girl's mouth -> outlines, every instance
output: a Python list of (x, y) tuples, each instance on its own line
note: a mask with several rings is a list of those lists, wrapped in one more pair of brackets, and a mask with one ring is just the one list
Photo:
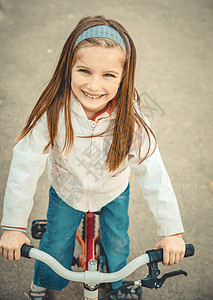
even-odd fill
[(103, 95), (104, 94), (98, 95), (93, 95), (86, 92), (82, 90), (82, 91), (87, 98), (92, 99), (98, 99), (102, 97)]

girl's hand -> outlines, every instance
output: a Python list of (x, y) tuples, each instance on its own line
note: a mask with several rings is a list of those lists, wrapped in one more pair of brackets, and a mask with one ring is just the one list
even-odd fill
[(0, 240), (0, 255), (6, 259), (7, 259), (11, 260), (9, 261), (20, 260), (20, 250), (23, 244), (25, 244), (30, 245), (30, 241), (26, 235), (23, 232), (19, 231), (9, 230), (5, 230), (2, 235), (2, 236)]
[(170, 265), (179, 263), (184, 258), (185, 252), (185, 243), (183, 239), (181, 234), (176, 235), (170, 236), (165, 237), (159, 242), (155, 245), (155, 249), (163, 249), (163, 264), (166, 265)]

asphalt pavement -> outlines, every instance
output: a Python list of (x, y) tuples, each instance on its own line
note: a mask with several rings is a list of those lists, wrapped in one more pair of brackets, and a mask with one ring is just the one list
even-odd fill
[[(88, 1), (58, 0), (0, 0), (0, 58), (1, 73), (0, 90), (0, 181), (0, 209), (2, 213), (3, 198), (15, 139), (23, 126), (28, 115), (54, 70), (64, 42), (81, 17), (88, 15), (104, 15), (109, 18), (114, 18), (124, 25), (134, 40), (137, 50), (136, 86), (144, 103), (144, 110), (150, 121), (158, 139), (160, 150), (177, 196), (185, 229), (184, 240), (195, 245), (196, 253), (193, 258), (187, 258), (178, 265), (170, 267), (159, 266), (162, 273), (183, 268), (189, 273), (187, 277), (181, 276), (169, 279), (160, 290), (144, 290), (144, 300), (160, 299), (189, 300), (213, 300), (212, 220), (213, 172), (212, 145), (213, 129), (212, 109), (213, 79), (213, 0), (152, 0), (148, 1), (142, 0), (92, 0)], [(131, 178), (130, 225), (131, 251), (129, 261), (155, 246), (159, 238), (156, 233), (156, 225), (132, 173)], [(33, 274), (33, 260), (22, 259), (18, 262), (9, 262), (0, 257), (0, 300), (17, 300), (28, 299), (23, 293), (28, 291)], [(48, 180), (46, 170), (39, 181), (34, 207), (30, 216), (29, 225), (32, 220), (45, 217), (48, 199)], [(55, 295), (55, 299), (81, 299), (81, 285), (70, 283), (65, 290)], [(143, 278), (148, 274), (145, 266), (129, 277), (134, 279)], [(31, 239), (33, 245), (38, 247), (38, 242)], [(27, 233), (30, 237), (30, 225)]]

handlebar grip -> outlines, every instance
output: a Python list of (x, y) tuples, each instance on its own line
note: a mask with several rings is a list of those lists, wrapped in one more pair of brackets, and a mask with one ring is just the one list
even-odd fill
[(23, 244), (21, 248), (21, 256), (22, 256), (26, 258), (30, 258), (29, 259), (31, 258), (29, 255), (30, 250), (35, 247), (32, 246), (30, 245)]
[[(150, 258), (150, 262), (157, 262), (155, 263), (162, 262), (163, 260), (163, 249), (160, 249), (156, 250), (149, 250), (145, 252), (148, 253), (148, 254)], [(195, 249), (193, 245), (191, 244), (186, 244), (186, 249), (184, 258), (185, 257), (189, 257), (194, 255), (195, 251)]]
[(186, 249), (184, 258), (185, 257), (189, 257), (194, 255), (195, 251), (195, 249), (193, 245), (191, 244), (186, 244)]

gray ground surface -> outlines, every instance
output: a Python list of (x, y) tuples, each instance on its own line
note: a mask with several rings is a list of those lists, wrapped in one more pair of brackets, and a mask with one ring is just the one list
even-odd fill
[[(181, 264), (170, 268), (161, 266), (162, 272), (182, 268), (189, 272), (189, 276), (169, 279), (161, 290), (144, 290), (144, 299), (185, 299), (190, 300), (213, 299), (212, 270), (212, 199), (213, 189), (210, 184), (213, 180), (212, 169), (212, 96), (213, 86), (212, 81), (213, 45), (212, 41), (213, 29), (213, 0), (183, 0), (177, 1), (161, 0), (141, 1), (137, 0), (79, 1), (66, 0), (62, 1), (2, 0), (0, 4), (0, 19), (1, 41), (0, 54), (1, 62), (0, 105), (1, 118), (0, 123), (1, 129), (0, 158), (1, 174), (0, 199), (2, 208), (4, 192), (15, 138), (22, 127), (45, 82), (50, 78), (65, 40), (80, 18), (87, 14), (100, 14), (117, 19), (126, 27), (136, 44), (138, 55), (136, 86), (146, 104), (146, 110), (158, 139), (162, 155), (178, 198), (185, 229), (184, 240), (194, 244), (196, 248), (196, 254), (194, 258), (184, 260)], [(146, 249), (153, 248), (158, 239), (152, 217), (133, 176), (131, 180), (130, 228), (129, 233), (131, 237), (131, 253), (129, 260), (143, 253)], [(0, 258), (0, 300), (8, 299), (12, 300), (27, 299), (23, 293), (27, 291), (33, 272), (33, 261), (23, 259), (19, 262), (13, 263)], [(35, 204), (29, 220), (45, 217), (47, 202), (48, 181), (45, 173), (40, 180), (35, 198)], [(70, 284), (56, 299), (81, 299), (81, 285)], [(131, 278), (137, 279), (146, 276), (146, 266), (133, 274)], [(34, 246), (38, 243), (33, 241)]]

